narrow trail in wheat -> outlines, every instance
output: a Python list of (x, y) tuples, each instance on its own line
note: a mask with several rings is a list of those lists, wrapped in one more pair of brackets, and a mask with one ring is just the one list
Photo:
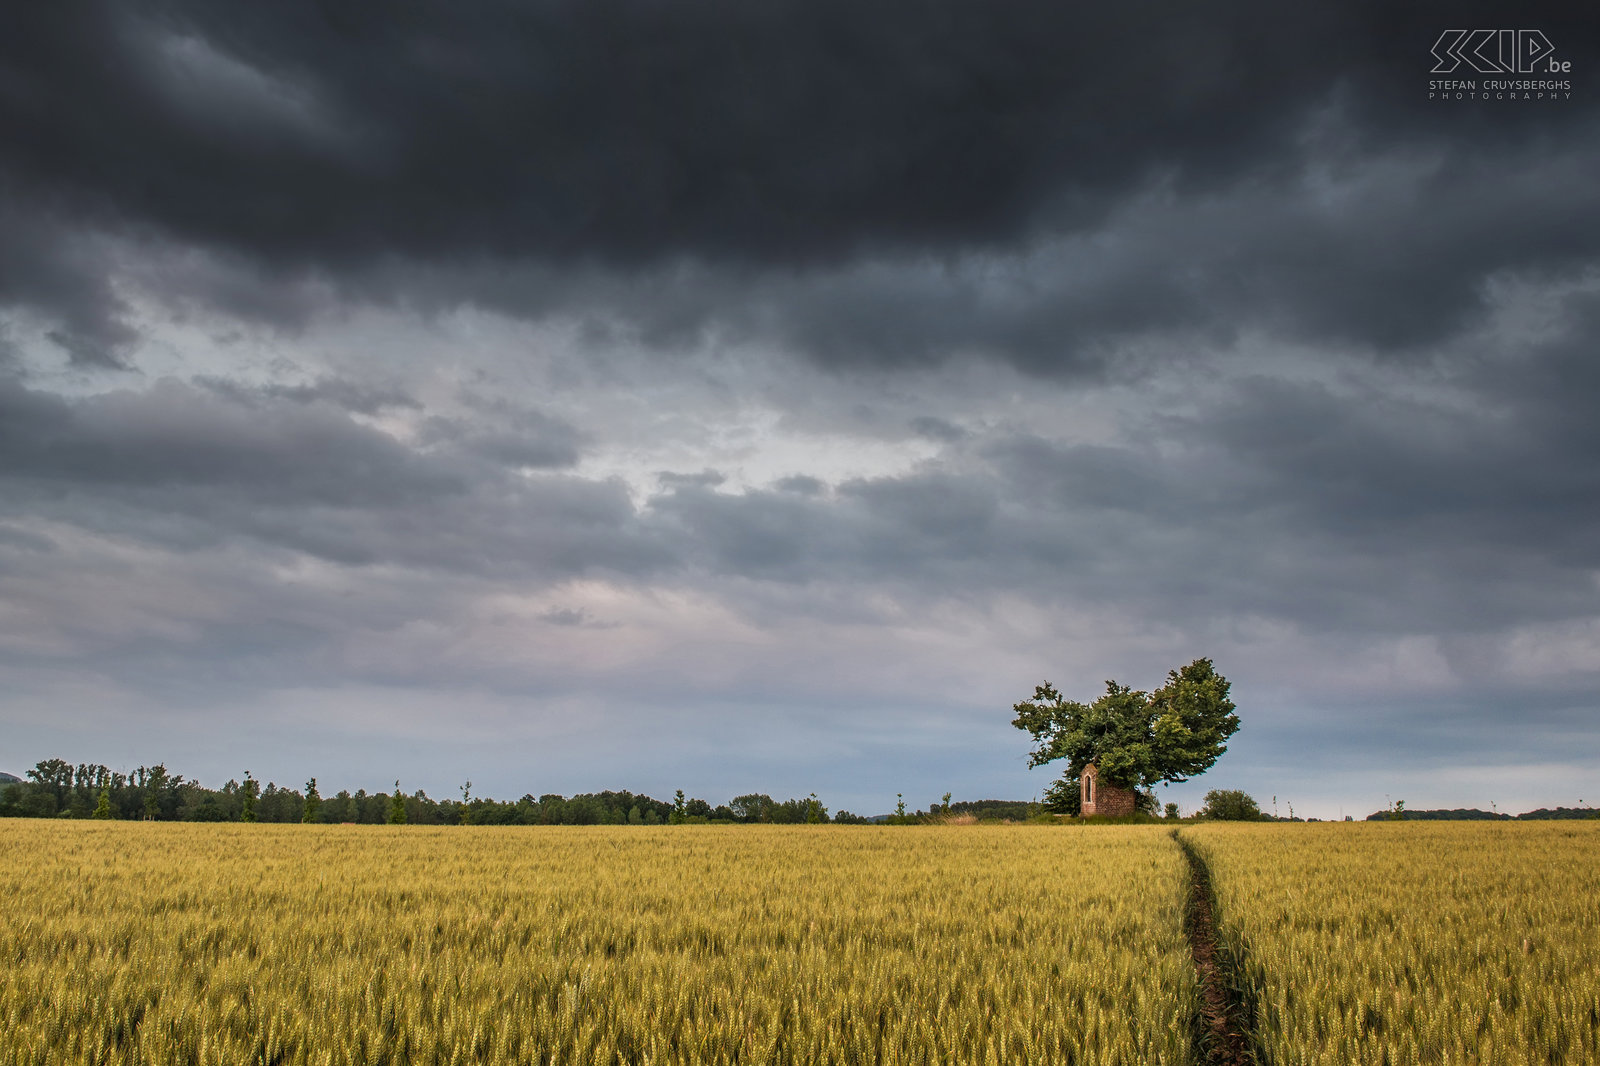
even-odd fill
[(1254, 1023), (1247, 1000), (1240, 992), (1242, 986), (1236, 963), (1222, 947), (1218, 938), (1209, 869), (1194, 848), (1174, 830), (1173, 839), (1185, 854), (1191, 872), (1184, 927), (1200, 982), (1201, 1037), (1199, 1050), (1208, 1066), (1254, 1066), (1258, 1062), (1252, 1037)]

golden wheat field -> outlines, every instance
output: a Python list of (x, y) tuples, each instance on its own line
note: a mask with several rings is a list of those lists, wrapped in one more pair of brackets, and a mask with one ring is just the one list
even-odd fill
[(1204, 825), (1182, 831), (1209, 863), (1223, 935), (1245, 954), (1247, 976), (1259, 999), (1256, 1033), (1267, 1061), (1277, 1066), (1573, 1064), (1600, 1064), (1600, 822), (1519, 823), (1374, 822), (1349, 825)]
[(0, 1064), (501, 1063), (926, 1063), (1180, 1064), (1189, 1061), (1196, 983), (1181, 925), (1186, 863), (1163, 827), (944, 827), (455, 828), (8, 822), (0, 824)]

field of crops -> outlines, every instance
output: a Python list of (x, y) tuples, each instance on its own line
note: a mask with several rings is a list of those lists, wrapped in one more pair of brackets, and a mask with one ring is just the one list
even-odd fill
[[(767, 1063), (996, 1063), (1169, 1064), (1195, 1062), (1196, 978), (1181, 923), (1188, 868), (1164, 826), (493, 828), (219, 825), (1, 820), (0, 853), (0, 1064)], [(1600, 823), (1186, 824), (1180, 834), (1209, 864), (1222, 936), (1240, 958), (1257, 1001), (1254, 1036), (1268, 1065), (1600, 1063)]]
[(1461, 823), (1422, 822), (1307, 825), (1203, 825), (1182, 831), (1208, 861), (1225, 937), (1245, 950), (1247, 975), (1260, 996), (1256, 1030), (1268, 1062), (1277, 1066), (1347, 1066), (1351, 1064), (1600, 1064), (1600, 823), (1581, 822)]
[(1067, 1063), (1148, 1066), (1188, 1062), (1196, 982), (1180, 924), (1186, 864), (1163, 827), (869, 827), (518, 829), (0, 821), (0, 1063), (374, 1064), (378, 1063)]

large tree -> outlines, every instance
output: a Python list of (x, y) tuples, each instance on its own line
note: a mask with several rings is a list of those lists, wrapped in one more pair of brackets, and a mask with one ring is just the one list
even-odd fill
[(1035, 741), (1029, 767), (1064, 759), (1069, 763), (1063, 780), (1076, 782), (1086, 765), (1094, 763), (1105, 780), (1124, 788), (1147, 789), (1158, 782), (1181, 782), (1208, 769), (1226, 749), (1226, 742), (1240, 726), (1229, 696), (1230, 682), (1215, 670), (1211, 660), (1202, 658), (1168, 674), (1166, 684), (1152, 692), (1134, 690), (1109, 680), (1106, 693), (1090, 705), (1066, 699), (1047, 682), (1037, 687), (1033, 698), (1014, 705), (1014, 726), (1029, 733)]

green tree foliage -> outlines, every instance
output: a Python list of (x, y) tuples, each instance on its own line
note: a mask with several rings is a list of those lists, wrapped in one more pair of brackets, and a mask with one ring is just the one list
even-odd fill
[(36, 812), (45, 816), (51, 816), (68, 807), (73, 781), (72, 765), (58, 758), (40, 760), (34, 768), (26, 772), (26, 777), (38, 786), (34, 794)]
[(743, 823), (798, 824), (807, 822), (810, 813), (809, 800), (791, 798), (780, 802), (765, 794), (745, 794), (731, 799), (728, 811), (734, 820)]
[(111, 803), (111, 790), (109, 784), (101, 789), (93, 815), (95, 819), (107, 820), (115, 818)]
[(145, 792), (143, 800), (144, 819), (155, 820), (163, 814), (162, 801), (171, 781), (164, 764), (148, 768), (141, 767), (137, 775)]
[(1046, 788), (1043, 799), (1044, 808), (1048, 813), (1075, 816), (1081, 815), (1081, 782), (1078, 776), (1064, 776)]
[[(207, 788), (159, 765), (122, 776), (94, 763), (75, 766), (59, 758), (40, 762), (24, 781), (0, 787), (0, 817), (93, 817), (101, 792), (108, 790), (112, 818), (215, 822), (244, 821), (247, 808), (260, 823), (297, 823), (306, 821), (308, 805), (317, 811), (310, 817), (317, 823), (386, 824), (395, 810), (398, 795), (407, 824), (438, 826), (464, 824), (499, 825), (627, 825), (636, 810), (637, 824), (651, 827), (668, 822), (680, 805), (624, 790), (564, 796), (552, 794), (502, 801), (472, 795), (470, 781), (462, 790), (461, 800), (432, 800), (425, 792), (388, 794), (344, 790), (323, 798), (315, 778), (307, 781), (304, 792), (267, 783), (265, 789), (248, 773), (244, 785), (231, 780), (219, 788)], [(685, 797), (680, 808), (690, 822), (800, 824), (816, 813), (811, 799), (775, 800), (761, 793), (738, 797), (738, 815), (731, 803), (713, 806), (704, 799)], [(821, 807), (821, 818), (827, 821), (827, 808)]]
[(303, 824), (311, 824), (318, 821), (322, 804), (322, 800), (318, 792), (316, 778), (312, 777), (307, 781), (303, 804), (303, 811), (301, 820)]
[(1037, 802), (997, 800), (960, 801), (950, 804), (949, 813), (959, 815), (971, 814), (981, 821), (1000, 822), (1006, 821), (1019, 822), (1026, 821), (1039, 815), (1044, 809), (1043, 805)]
[(758, 822), (769, 822), (773, 820), (773, 812), (777, 805), (770, 796), (763, 794), (748, 794), (735, 797), (730, 802), (731, 812), (736, 820), (749, 823)]
[(396, 780), (393, 794), (389, 802), (388, 825), (402, 825), (407, 823), (406, 797), (401, 790), (399, 781)]
[(1232, 821), (1260, 821), (1265, 817), (1254, 799), (1241, 790), (1211, 790), (1206, 793), (1204, 805), (1199, 813), (1202, 818)]
[(1147, 693), (1108, 680), (1106, 693), (1090, 705), (1066, 699), (1047, 682), (1037, 687), (1033, 698), (1014, 705), (1014, 726), (1029, 733), (1035, 742), (1029, 765), (1036, 766), (1058, 760), (1067, 760), (1066, 778), (1076, 780), (1088, 763), (1095, 763), (1106, 781), (1126, 789), (1147, 790), (1157, 782), (1181, 782), (1208, 769), (1226, 749), (1226, 742), (1240, 726), (1229, 696), (1230, 682), (1215, 670), (1211, 660), (1202, 658), (1168, 674), (1166, 685)]
[(259, 793), (259, 783), (246, 771), (244, 784), (240, 787), (239, 792), (241, 799), (241, 811), (239, 820), (248, 823), (257, 822), (256, 804)]
[(302, 819), (304, 811), (304, 797), (294, 789), (280, 788), (273, 782), (269, 781), (260, 795), (256, 810), (257, 820), (278, 823), (295, 822)]

